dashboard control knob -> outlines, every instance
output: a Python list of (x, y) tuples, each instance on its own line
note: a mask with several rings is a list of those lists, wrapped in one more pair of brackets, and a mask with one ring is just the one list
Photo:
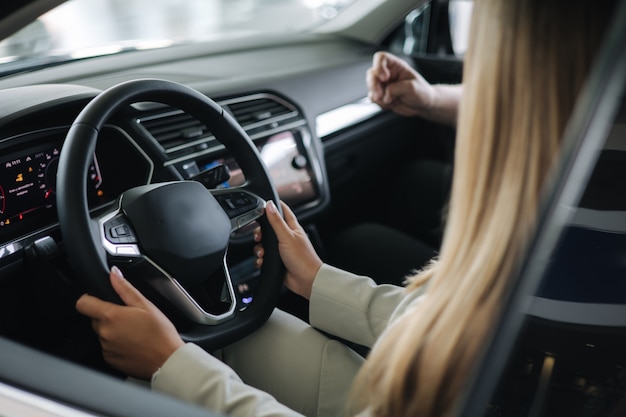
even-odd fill
[(307, 160), (305, 156), (301, 154), (299, 154), (294, 157), (292, 161), (292, 166), (297, 169), (302, 169), (306, 168), (307, 164)]

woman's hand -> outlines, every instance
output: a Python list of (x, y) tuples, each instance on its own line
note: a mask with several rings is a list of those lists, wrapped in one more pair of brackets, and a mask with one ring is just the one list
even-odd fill
[[(266, 216), (278, 238), (280, 255), (287, 270), (285, 281), (285, 285), (294, 292), (309, 300), (313, 283), (316, 275), (323, 263), (316, 252), (306, 233), (299, 223), (295, 215), (287, 205), (281, 201), (281, 205), (284, 215), (284, 219), (280, 215), (276, 207), (272, 201), (268, 201), (266, 208)], [(257, 257), (257, 267), (262, 266), (264, 251), (262, 244), (257, 244), (254, 250)], [(260, 227), (254, 233), (255, 241), (260, 242), (262, 238)]]
[(92, 326), (99, 337), (103, 352), (104, 358), (109, 364), (130, 376), (142, 379), (148, 380), (176, 350), (184, 344), (175, 327), (163, 313), (147, 299), (129, 282), (125, 279), (117, 267), (112, 267), (110, 274), (110, 281), (115, 291), (126, 305), (122, 306), (114, 303), (107, 302), (86, 294), (79, 298), (76, 305), (78, 311), (92, 319)]

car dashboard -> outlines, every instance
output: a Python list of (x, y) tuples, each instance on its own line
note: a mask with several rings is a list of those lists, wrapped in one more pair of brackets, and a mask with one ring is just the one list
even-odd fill
[[(241, 185), (245, 180), (236, 162), (205, 126), (196, 119), (180, 110), (153, 103), (136, 103), (124, 115), (117, 115), (100, 133), (96, 150), (86, 179), (89, 208), (94, 210), (113, 201), (124, 191), (135, 186), (172, 179), (195, 179), (201, 177), (205, 187), (216, 188)], [(81, 98), (58, 108), (54, 101), (37, 103), (43, 108), (28, 116), (28, 124), (22, 121), (11, 123), (6, 131), (12, 132), (0, 141), (0, 152), (3, 156), (0, 162), (0, 265), (5, 265), (23, 249), (46, 234), (54, 234), (56, 226), (55, 195), (56, 171), (63, 142), (73, 117), (87, 101)], [(256, 145), (267, 166), (281, 199), (300, 210), (320, 204), (323, 179), (319, 159), (310, 150), (311, 133), (299, 110), (291, 103), (275, 94), (267, 93), (254, 93), (246, 96), (216, 100), (224, 109), (232, 114)], [(203, 173), (212, 171), (219, 166), (226, 167), (227, 178), (207, 178)], [(33, 95), (46, 96), (47, 86), (28, 87)], [(24, 128), (11, 128), (11, 125), (28, 126)], [(10, 119), (18, 110), (4, 117)], [(59, 92), (64, 89), (54, 86)]]
[[(73, 361), (110, 372), (100, 355), (98, 343), (86, 319), (75, 311), (74, 304), (79, 295), (88, 290), (67, 259), (56, 210), (56, 171), (66, 134), (84, 107), (98, 94), (119, 83), (140, 79), (163, 79), (189, 86), (212, 99), (235, 119), (259, 151), (280, 198), (292, 208), (316, 245), (316, 222), (330, 211), (332, 176), (336, 176), (334, 198), (351, 200), (351, 190), (358, 190), (351, 178), (373, 187), (376, 183), (367, 178), (386, 168), (388, 156), (405, 146), (406, 136), (397, 133), (405, 121), (386, 131), (390, 118), (374, 105), (362, 102), (367, 95), (364, 75), (371, 62), (373, 47), (354, 41), (314, 37), (283, 43), (259, 38), (257, 48), (223, 45), (212, 51), (202, 44), (182, 46), (165, 50), (149, 50), (72, 62), (0, 79), (0, 188), (0, 314), (14, 319), (0, 323), (0, 334)], [(94, 217), (110, 209), (124, 191), (136, 186), (178, 180), (198, 180), (208, 188), (237, 187), (246, 181), (235, 160), (204, 124), (181, 110), (156, 102), (137, 102), (110, 116), (100, 134), (85, 180), (88, 207)], [(259, 272), (253, 254), (252, 226), (233, 233), (227, 259), (238, 308), (243, 309), (254, 297)], [(368, 138), (386, 138), (386, 150), (373, 152), (374, 142), (360, 140), (356, 148), (351, 144), (359, 137), (344, 136), (355, 126), (366, 129), (370, 119), (377, 127)], [(335, 148), (346, 149), (348, 155), (337, 153)], [(285, 55), (294, 61), (285, 67)], [(371, 170), (372, 164), (380, 165), (380, 170)], [(327, 152), (331, 149), (330, 171)], [(255, 65), (241, 66), (242, 60)]]
[[(85, 355), (88, 366), (111, 371), (100, 359), (95, 342), (86, 325), (74, 327), (85, 320), (72, 309), (75, 297), (88, 290), (85, 280), (78, 277), (66, 256), (56, 208), (56, 175), (65, 137), (77, 115), (98, 92), (91, 88), (72, 85), (40, 85), (0, 91), (0, 101), (25, 105), (6, 108), (0, 143), (0, 283), (3, 289), (2, 313), (16, 317), (13, 323), (3, 323), (0, 328), (2, 334), (48, 351), (58, 350), (59, 355), (81, 363), (75, 354)], [(122, 193), (136, 186), (175, 180), (197, 180), (209, 189), (237, 187), (246, 181), (235, 160), (204, 124), (180, 110), (157, 103), (140, 102), (132, 104), (110, 118), (99, 133), (95, 150), (84, 180), (87, 190), (87, 204), (93, 216), (110, 209)], [(274, 93), (256, 92), (252, 94), (221, 98), (214, 101), (232, 115), (258, 149), (281, 199), (301, 212), (318, 209), (323, 199), (324, 178), (318, 155), (311, 151), (311, 132), (299, 109), (289, 101)], [(260, 271), (255, 265), (252, 234), (253, 225), (232, 233), (227, 259), (236, 307), (242, 311), (254, 300)], [(42, 317), (59, 315), (51, 333), (41, 332)], [(18, 300), (29, 293), (44, 301), (35, 306)], [(80, 340), (81, 347), (76, 350), (70, 348), (72, 340)], [(218, 299), (220, 290), (212, 287), (208, 292)], [(68, 328), (77, 333), (66, 334)]]

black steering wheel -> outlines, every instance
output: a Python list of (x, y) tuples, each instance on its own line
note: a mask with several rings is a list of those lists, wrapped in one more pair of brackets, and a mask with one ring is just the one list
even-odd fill
[[(122, 302), (109, 284), (108, 272), (111, 265), (118, 265), (128, 279), (151, 290), (153, 301), (177, 318), (181, 334), (185, 340), (197, 343), (209, 350), (227, 345), (251, 333), (265, 322), (276, 305), (282, 286), (284, 267), (279, 256), (276, 236), (263, 215), (266, 200), (280, 201), (277, 192), (255, 145), (234, 119), (211, 99), (191, 88), (173, 82), (149, 79), (125, 82), (102, 92), (85, 107), (71, 126), (61, 151), (57, 176), (57, 205), (61, 232), (68, 257), (79, 278), (84, 280), (92, 294), (110, 301)], [(203, 122), (234, 158), (244, 173), (246, 181), (241, 187), (207, 190), (200, 182), (183, 180), (144, 185), (124, 191), (106, 213), (91, 214), (87, 202), (87, 180), (99, 133), (111, 115), (136, 102), (157, 102), (181, 109)], [(265, 252), (264, 260), (252, 302), (244, 308), (239, 309), (226, 257), (232, 233), (257, 220), (262, 229)], [(199, 288), (211, 287), (220, 296), (214, 297)]]

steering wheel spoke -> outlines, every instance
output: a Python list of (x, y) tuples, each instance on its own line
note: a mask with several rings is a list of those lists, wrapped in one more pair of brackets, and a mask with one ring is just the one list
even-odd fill
[(108, 263), (124, 269), (128, 279), (145, 284), (155, 291), (192, 322), (203, 325), (217, 325), (232, 318), (235, 314), (236, 300), (231, 278), (225, 255), (221, 257), (221, 264), (210, 279), (220, 281), (212, 283), (212, 293), (199, 287), (189, 289), (159, 264), (158, 259), (142, 252), (140, 239), (132, 224), (131, 220), (124, 212), (120, 204), (115, 209), (99, 216), (95, 221), (98, 225), (103, 246), (107, 254)]
[(128, 219), (121, 211), (118, 206), (114, 211), (109, 212), (102, 215), (96, 220), (100, 234), (101, 242), (109, 257), (139, 257), (141, 253), (136, 235)]
[(214, 273), (211, 279), (210, 288), (203, 287), (187, 288), (182, 283), (165, 271), (150, 258), (142, 256), (131, 269), (131, 274), (139, 276), (143, 282), (171, 304), (174, 308), (191, 322), (201, 325), (213, 326), (221, 324), (233, 318), (237, 312), (235, 307), (237, 306), (234, 289), (227, 264), (224, 257), (222, 268)]

